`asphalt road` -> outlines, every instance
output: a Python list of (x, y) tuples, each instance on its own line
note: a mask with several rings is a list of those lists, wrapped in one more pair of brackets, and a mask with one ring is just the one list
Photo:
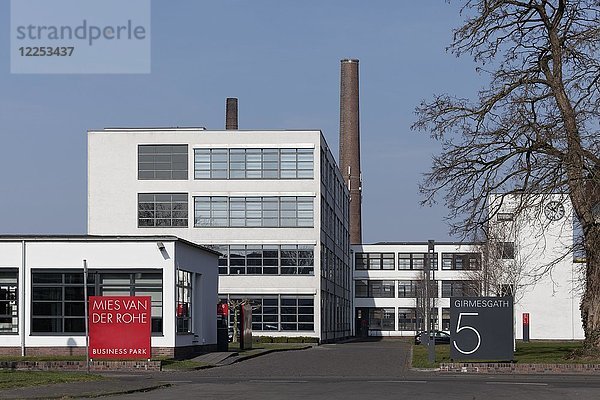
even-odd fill
[(173, 385), (168, 388), (147, 392), (104, 398), (135, 399), (151, 400), (156, 399), (248, 399), (342, 399), (430, 399), (432, 395), (445, 400), (460, 399), (503, 399), (551, 400), (557, 399), (600, 400), (600, 377), (568, 376), (451, 375), (428, 372), (412, 372), (407, 367), (410, 345), (404, 341), (385, 341), (326, 345), (307, 350), (271, 354), (228, 366), (191, 372), (162, 373), (160, 379)]

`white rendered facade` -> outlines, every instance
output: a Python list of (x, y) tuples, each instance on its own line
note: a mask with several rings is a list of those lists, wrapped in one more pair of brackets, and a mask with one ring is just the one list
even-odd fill
[(495, 215), (491, 222), (492, 231), (502, 240), (514, 243), (515, 258), (506, 262), (514, 262), (520, 272), (515, 283), (515, 332), (518, 339), (522, 338), (522, 313), (529, 313), (530, 325), (530, 338), (535, 339), (583, 339), (584, 335), (579, 307), (583, 288), (582, 264), (575, 263), (573, 251), (574, 239), (574, 212), (568, 196), (559, 194), (535, 196), (534, 200), (528, 199), (529, 207), (517, 213), (512, 220), (506, 220), (519, 206), (516, 197), (491, 196), (489, 200), (490, 213)]
[(175, 235), (195, 243), (213, 247), (225, 254), (220, 267), (219, 292), (220, 298), (241, 299), (248, 298), (260, 305), (255, 311), (254, 334), (273, 336), (311, 336), (326, 341), (349, 336), (351, 320), (351, 278), (348, 236), (348, 194), (334, 160), (320, 131), (213, 131), (191, 128), (157, 129), (108, 129), (88, 132), (88, 230), (89, 234)]
[[(412, 243), (388, 243), (353, 245), (354, 261), (353, 267), (354, 285), (355, 333), (364, 335), (364, 320), (368, 321), (368, 336), (414, 336), (416, 332), (424, 329), (422, 308), (417, 303), (423, 279), (425, 258), (428, 252), (428, 242), (416, 242)], [(436, 243), (434, 249), (435, 257), (434, 272), (436, 299), (432, 300), (434, 320), (438, 327), (441, 320), (441, 330), (449, 331), (449, 294), (458, 295), (464, 291), (472, 291), (472, 283), (464, 287), (450, 286), (455, 282), (473, 281), (473, 277), (463, 270), (467, 265), (475, 263), (480, 264), (480, 255), (474, 251), (477, 245), (460, 243)], [(364, 287), (365, 281), (368, 285), (366, 294)], [(386, 260), (379, 264), (376, 259)], [(382, 284), (384, 290), (377, 290)], [(383, 316), (384, 321), (378, 321)]]
[[(163, 236), (145, 237), (31, 236), (0, 236), (0, 290), (9, 294), (0, 296), (0, 333), (1, 337), (0, 354), (55, 355), (84, 354), (85, 342), (83, 279), (83, 259), (88, 262), (88, 295), (146, 295), (152, 297), (152, 336), (151, 341), (153, 356), (191, 354), (216, 347), (216, 324), (213, 300), (217, 292), (217, 254), (174, 237)], [(181, 276), (187, 276), (193, 289), (184, 300), (178, 297)], [(181, 301), (187, 302), (187, 315), (178, 315), (176, 311)], [(180, 328), (185, 325), (185, 331)]]
[[(584, 338), (579, 308), (581, 293), (580, 264), (573, 262), (573, 210), (565, 195), (540, 196), (536, 204), (515, 217), (516, 203), (506, 198), (500, 203), (500, 197), (490, 197), (490, 225), (495, 233), (495, 243), (480, 244), (456, 243), (435, 243), (435, 250), (438, 269), (434, 269), (438, 296), (433, 302), (436, 327), (449, 331), (449, 300), (450, 296), (496, 295), (501, 286), (513, 286), (515, 302), (515, 338), (523, 339), (523, 313), (529, 313), (531, 339), (573, 340)], [(422, 280), (423, 256), (428, 250), (428, 243), (383, 243), (352, 246), (354, 257), (353, 263), (355, 332), (361, 335), (361, 321), (367, 319), (368, 334), (374, 336), (412, 336), (424, 327), (417, 303), (418, 294), (411, 292), (409, 282), (416, 284)], [(496, 268), (501, 263), (504, 272), (496, 275), (499, 282), (484, 283), (486, 276), (481, 267)], [(501, 260), (489, 261), (490, 247), (503, 245), (510, 250), (504, 255), (494, 254)], [(548, 218), (545, 211), (547, 204), (557, 207), (559, 202), (563, 210)], [(476, 266), (480, 271), (468, 269)], [(410, 253), (411, 261), (406, 260)]]

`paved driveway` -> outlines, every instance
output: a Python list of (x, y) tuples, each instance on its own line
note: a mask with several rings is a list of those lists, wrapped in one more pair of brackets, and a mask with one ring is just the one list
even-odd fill
[(397, 340), (375, 341), (325, 345), (308, 350), (273, 353), (232, 365), (200, 371), (163, 373), (155, 377), (174, 386), (149, 392), (110, 397), (129, 400), (184, 399), (262, 400), (267, 399), (325, 399), (329, 400), (376, 399), (421, 399), (440, 398), (446, 400), (478, 399), (489, 400), (523, 399), (532, 400), (600, 400), (600, 377), (590, 377), (459, 375), (414, 372), (407, 369), (410, 343)]

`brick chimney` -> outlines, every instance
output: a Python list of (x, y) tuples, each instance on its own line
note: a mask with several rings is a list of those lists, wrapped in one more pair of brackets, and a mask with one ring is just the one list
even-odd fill
[(225, 130), (238, 130), (238, 98), (226, 98), (226, 119)]
[(359, 111), (359, 61), (355, 59), (342, 59), (341, 64), (340, 109), (340, 140), (339, 163), (341, 172), (350, 192), (350, 208), (349, 212), (350, 224), (350, 244), (362, 244), (361, 206), (362, 198), (362, 183), (360, 165), (360, 134)]

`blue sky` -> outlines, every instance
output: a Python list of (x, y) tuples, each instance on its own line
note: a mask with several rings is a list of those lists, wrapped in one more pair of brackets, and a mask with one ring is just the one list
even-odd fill
[(339, 59), (360, 58), (361, 122), (363, 186), (363, 236), (364, 242), (449, 240), (443, 204), (429, 209), (419, 206), (418, 184), (430, 165), (431, 156), (439, 151), (439, 145), (425, 134), (409, 131), (414, 119), (414, 108), (422, 99), (444, 92), (473, 97), (482, 81), (468, 56), (458, 59), (444, 50), (451, 40), (451, 30), (462, 22), (457, 3), (440, 0), (416, 1), (311, 0), (297, 1), (272, 0), (152, 0), (152, 73), (136, 75), (54, 75), (10, 74), (10, 15), (9, 0), (0, 1), (0, 178), (3, 190), (0, 196), (0, 233), (85, 233), (87, 200), (86, 173), (86, 130), (114, 126), (204, 126), (210, 129), (223, 129), (225, 97), (240, 98), (240, 129), (321, 129), (334, 153), (337, 153), (339, 128)]

